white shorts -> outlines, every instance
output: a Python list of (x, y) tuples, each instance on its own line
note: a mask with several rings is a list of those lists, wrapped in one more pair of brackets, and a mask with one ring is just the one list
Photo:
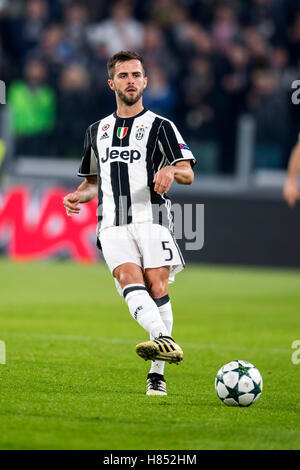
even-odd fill
[[(183, 257), (174, 237), (166, 227), (150, 222), (144, 222), (142, 223), (133, 223), (125, 225), (108, 227), (100, 231), (99, 238), (104, 258), (111, 272), (118, 266), (125, 263), (135, 263), (143, 269), (170, 266), (169, 283), (173, 282), (176, 274), (182, 270), (185, 265)], [(116, 287), (122, 296), (122, 290), (117, 280), (115, 279)]]

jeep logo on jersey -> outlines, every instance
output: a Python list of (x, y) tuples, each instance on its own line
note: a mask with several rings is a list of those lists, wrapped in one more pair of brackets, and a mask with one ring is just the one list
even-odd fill
[(126, 136), (128, 129), (128, 127), (118, 127), (117, 130), (117, 136), (120, 140), (124, 138)]
[(115, 149), (111, 150), (108, 149), (110, 148), (106, 148), (106, 156), (101, 158), (101, 162), (104, 163), (108, 161), (108, 160), (121, 159), (130, 163), (140, 159), (141, 157), (141, 153), (137, 150), (124, 150), (120, 151)]

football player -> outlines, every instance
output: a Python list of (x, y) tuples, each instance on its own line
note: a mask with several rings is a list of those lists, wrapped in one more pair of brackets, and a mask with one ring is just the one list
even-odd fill
[(124, 297), (131, 315), (150, 334), (150, 340), (136, 345), (136, 351), (139, 356), (152, 362), (147, 379), (147, 395), (167, 395), (164, 373), (165, 362), (178, 364), (183, 358), (183, 352), (172, 336), (173, 316), (171, 302), (168, 293), (168, 283), (173, 282), (175, 275), (184, 268), (184, 260), (174, 236), (170, 199), (166, 196), (174, 181), (180, 184), (189, 185), (194, 181), (193, 167), (196, 162), (192, 152), (184, 141), (173, 122), (146, 109), (143, 105), (142, 97), (147, 84), (143, 58), (135, 52), (123, 51), (112, 56), (108, 62), (108, 85), (115, 95), (117, 108), (114, 113), (90, 125), (86, 132), (83, 155), (78, 175), (86, 178), (76, 191), (65, 196), (64, 205), (69, 216), (80, 213), (80, 205), (98, 196), (98, 245), (111, 272), (120, 294)]

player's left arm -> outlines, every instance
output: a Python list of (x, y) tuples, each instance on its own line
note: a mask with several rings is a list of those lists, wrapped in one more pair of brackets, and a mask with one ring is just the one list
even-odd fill
[(154, 190), (159, 194), (167, 193), (169, 191), (174, 180), (178, 183), (187, 185), (191, 184), (194, 180), (194, 173), (191, 167), (190, 161), (180, 161), (174, 165), (170, 165), (163, 168), (156, 173), (153, 181), (154, 183)]
[(194, 177), (193, 166), (195, 165), (196, 161), (189, 147), (187, 146), (175, 125), (170, 121), (164, 120), (159, 128), (158, 141), (158, 145), (162, 155), (170, 165), (165, 166), (156, 173), (154, 179), (154, 190), (159, 194), (167, 193), (169, 190), (174, 180), (178, 183), (188, 185), (194, 181)]

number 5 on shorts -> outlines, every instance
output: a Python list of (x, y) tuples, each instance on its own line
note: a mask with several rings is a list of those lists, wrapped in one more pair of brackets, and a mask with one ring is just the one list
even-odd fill
[(172, 248), (170, 248), (165, 245), (169, 243), (169, 241), (162, 241), (162, 244), (163, 250), (167, 251), (169, 254), (169, 258), (166, 258), (165, 261), (171, 261), (173, 258), (173, 253), (171, 249)]

